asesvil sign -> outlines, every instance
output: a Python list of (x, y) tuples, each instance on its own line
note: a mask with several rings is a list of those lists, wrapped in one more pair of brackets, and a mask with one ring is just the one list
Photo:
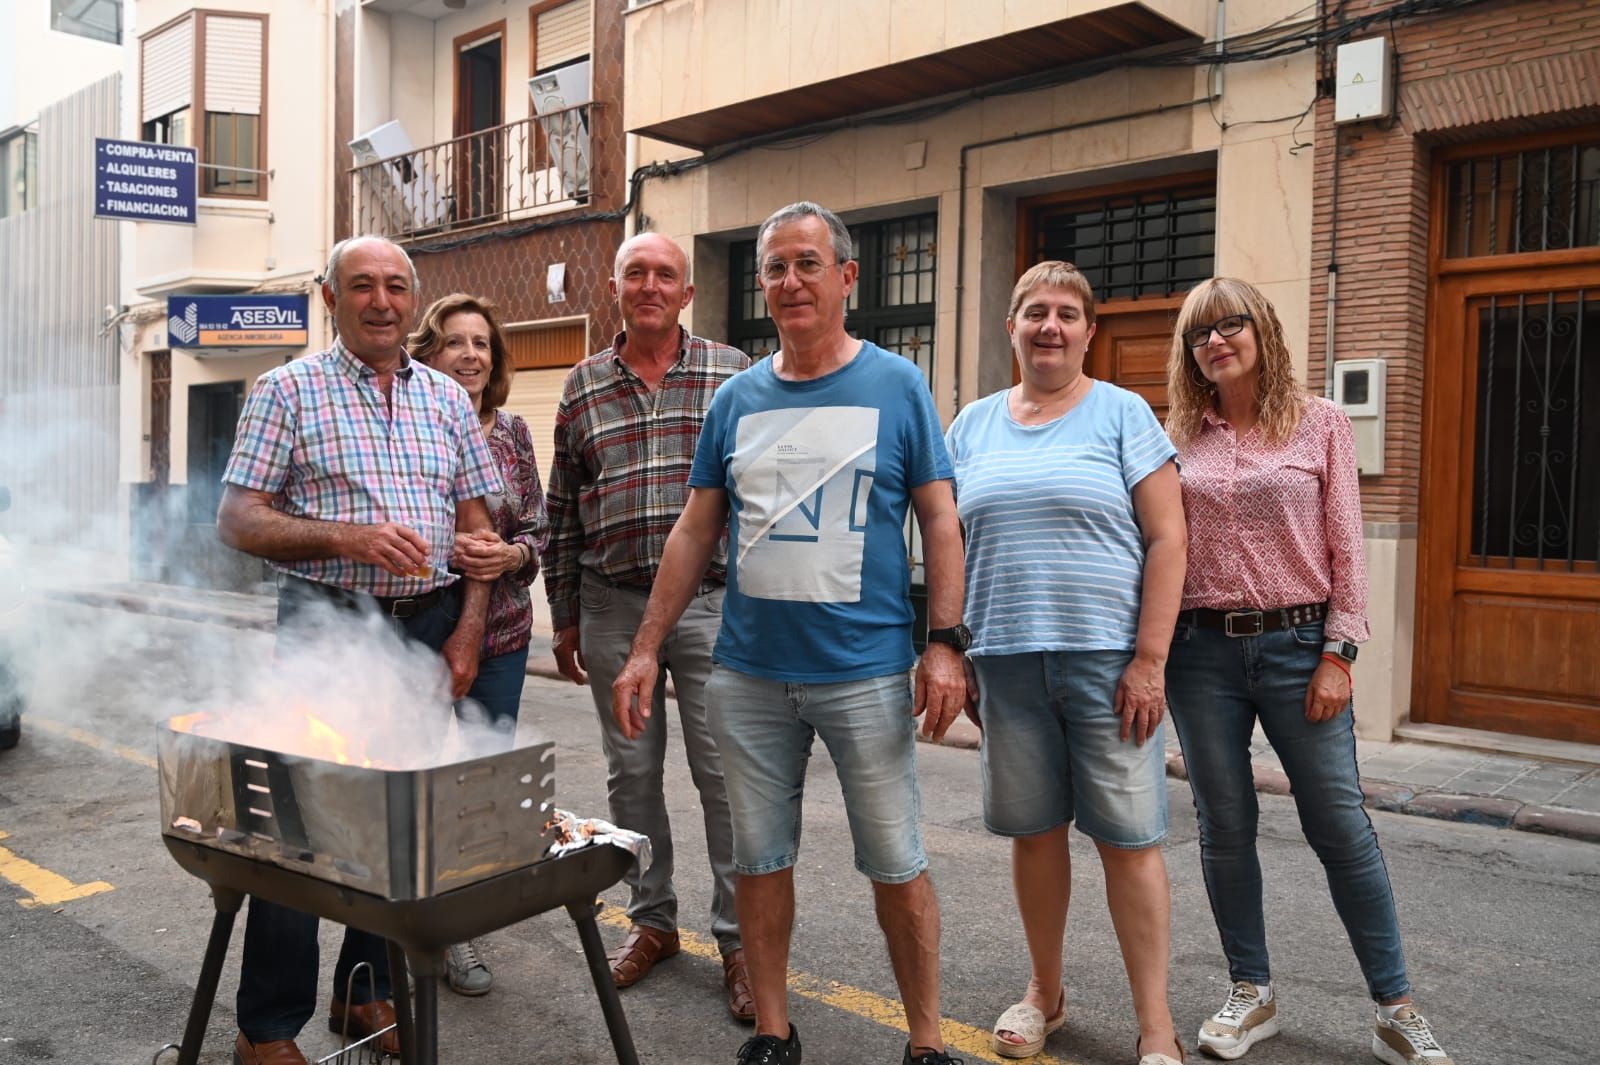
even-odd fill
[(168, 297), (168, 333), (170, 347), (183, 349), (289, 347), (304, 346), (308, 341), (309, 299), (306, 294), (275, 295), (176, 295)]

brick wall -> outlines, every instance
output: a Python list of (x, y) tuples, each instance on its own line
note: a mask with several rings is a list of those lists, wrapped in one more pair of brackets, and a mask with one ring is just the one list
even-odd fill
[[(1317, 103), (1310, 339), (1310, 384), (1316, 391), (1322, 388), (1327, 356), (1327, 267), (1337, 257), (1334, 357), (1387, 359), (1386, 475), (1363, 479), (1364, 510), (1368, 522), (1416, 522), (1419, 475), (1424, 456), (1421, 430), (1428, 298), (1431, 155), (1433, 146), (1595, 121), (1600, 96), (1600, 79), (1588, 76), (1600, 45), (1600, 22), (1593, 0), (1495, 0), (1463, 9), (1396, 22), (1392, 28), (1400, 59), (1396, 122), (1355, 124), (1335, 132), (1331, 97)], [(1351, 17), (1392, 6), (1392, 0), (1353, 0), (1343, 9)], [(1333, 206), (1336, 141), (1338, 156), (1338, 225), (1334, 244)], [(1387, 22), (1373, 26), (1373, 34), (1390, 31)]]

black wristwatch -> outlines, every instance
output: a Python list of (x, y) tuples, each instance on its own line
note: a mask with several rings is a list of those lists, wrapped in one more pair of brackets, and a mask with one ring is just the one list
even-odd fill
[(1355, 663), (1359, 648), (1355, 643), (1339, 640), (1329, 640), (1323, 644), (1323, 653), (1333, 655), (1348, 663)]
[(928, 630), (927, 643), (939, 643), (951, 646), (960, 652), (965, 652), (970, 646), (972, 642), (972, 634), (969, 628), (964, 624), (958, 624), (952, 627), (933, 629)]

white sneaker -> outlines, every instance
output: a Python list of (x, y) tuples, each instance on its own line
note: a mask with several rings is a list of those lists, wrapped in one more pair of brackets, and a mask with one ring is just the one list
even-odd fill
[(1255, 984), (1245, 981), (1234, 983), (1223, 1007), (1202, 1025), (1198, 1037), (1199, 1049), (1210, 1056), (1230, 1060), (1242, 1057), (1255, 1043), (1279, 1034), (1276, 997), (1263, 1002)]
[(1436, 1040), (1426, 1019), (1408, 1004), (1399, 1009), (1391, 1020), (1384, 1019), (1380, 1010), (1375, 1017), (1376, 1026), (1372, 1042), (1373, 1055), (1379, 1060), (1392, 1065), (1453, 1065), (1452, 1061)]

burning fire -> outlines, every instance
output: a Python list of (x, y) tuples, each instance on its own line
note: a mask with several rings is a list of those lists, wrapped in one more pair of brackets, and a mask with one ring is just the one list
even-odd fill
[(368, 756), (363, 741), (352, 742), (351, 736), (323, 718), (302, 706), (293, 708), (284, 720), (303, 723), (298, 729), (278, 724), (275, 715), (252, 715), (248, 719), (220, 720), (207, 711), (173, 716), (166, 724), (174, 731), (206, 736), (332, 762), (341, 765), (355, 765), (364, 768), (385, 768)]
[(357, 764), (364, 768), (371, 768), (374, 764), (370, 758), (361, 756), (358, 762), (353, 762), (349, 752), (350, 742), (346, 735), (311, 712), (305, 710), (304, 717), (306, 725), (302, 750), (311, 756), (344, 765)]

